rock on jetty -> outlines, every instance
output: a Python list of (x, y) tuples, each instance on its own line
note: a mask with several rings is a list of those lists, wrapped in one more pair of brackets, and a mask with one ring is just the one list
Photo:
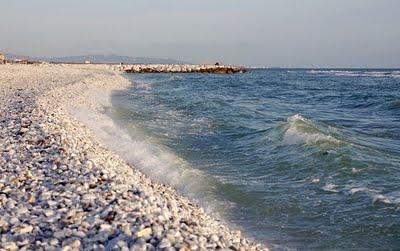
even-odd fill
[(264, 246), (255, 244), (242, 237), (239, 231), (233, 231), (222, 222), (207, 214), (199, 207), (170, 187), (153, 181), (98, 142), (94, 133), (69, 113), (68, 107), (82, 105), (93, 111), (101, 108), (93, 100), (88, 98), (88, 89), (111, 91), (132, 85), (117, 71), (108, 70), (105, 66), (83, 65), (79, 66), (47, 65), (0, 65), (0, 250), (178, 250), (182, 251), (195, 250), (264, 250)]
[(144, 64), (140, 65), (130, 65), (122, 67), (122, 70), (127, 73), (203, 73), (224, 74), (243, 73), (247, 70), (243, 67), (234, 66), (212, 65), (184, 65), (162, 64)]

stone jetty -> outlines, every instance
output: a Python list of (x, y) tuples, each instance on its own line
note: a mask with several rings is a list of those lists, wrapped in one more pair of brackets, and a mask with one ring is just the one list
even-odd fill
[(200, 207), (170, 187), (154, 181), (109, 149), (98, 140), (98, 135), (74, 116), (71, 110), (82, 107), (90, 113), (101, 113), (105, 103), (100, 103), (103, 91), (106, 99), (112, 91), (129, 87), (132, 83), (122, 76), (120, 72), (106, 65), (32, 65), (10, 64), (0, 66), (0, 250), (177, 250), (181, 251), (198, 250), (266, 250), (265, 246), (254, 243), (243, 237), (239, 231), (234, 231), (219, 219), (209, 215)]
[(222, 74), (245, 73), (247, 70), (243, 67), (235, 66), (213, 65), (184, 65), (162, 64), (143, 64), (139, 65), (129, 65), (121, 67), (123, 72), (130, 73), (201, 73)]

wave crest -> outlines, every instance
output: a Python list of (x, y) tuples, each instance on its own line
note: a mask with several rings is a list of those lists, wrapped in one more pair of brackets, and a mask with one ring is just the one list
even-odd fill
[(385, 195), (381, 194), (375, 194), (377, 195), (373, 196), (372, 203), (375, 204), (381, 203), (384, 204), (389, 204), (400, 205), (400, 192), (396, 191)]
[(314, 74), (334, 75), (334, 76), (355, 77), (385, 77), (400, 78), (400, 71), (359, 71), (339, 70), (310, 70), (306, 72), (312, 74)]
[(288, 127), (285, 133), (283, 138), (283, 142), (290, 145), (295, 144), (319, 144), (323, 143), (340, 144), (340, 141), (335, 138), (317, 127), (312, 121), (305, 118), (298, 114), (292, 116), (287, 119)]

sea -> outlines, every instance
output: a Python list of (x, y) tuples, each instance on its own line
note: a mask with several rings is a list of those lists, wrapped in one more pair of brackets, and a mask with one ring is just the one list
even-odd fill
[(124, 76), (133, 82), (129, 89), (113, 91), (110, 104), (105, 113), (132, 138), (124, 152), (136, 167), (153, 179), (173, 187), (201, 205), (209, 212), (222, 219), (234, 228), (240, 229), (246, 237), (264, 244), (272, 250), (400, 250), (400, 69), (250, 69), (247, 73), (227, 75), (201, 74), (128, 74)]

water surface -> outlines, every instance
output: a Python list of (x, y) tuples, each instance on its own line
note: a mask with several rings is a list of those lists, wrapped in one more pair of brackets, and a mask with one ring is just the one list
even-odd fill
[(387, 250), (400, 248), (400, 70), (276, 70), (252, 70), (247, 74), (227, 75), (189, 74), (158, 74), (126, 75), (135, 83), (127, 90), (115, 92), (112, 98), (112, 106), (107, 113), (129, 132), (136, 145), (127, 150), (127, 154), (132, 154), (136, 166), (154, 178), (173, 186), (243, 230), (245, 234), (278, 249), (318, 250), (325, 249), (364, 250), (369, 248)]

